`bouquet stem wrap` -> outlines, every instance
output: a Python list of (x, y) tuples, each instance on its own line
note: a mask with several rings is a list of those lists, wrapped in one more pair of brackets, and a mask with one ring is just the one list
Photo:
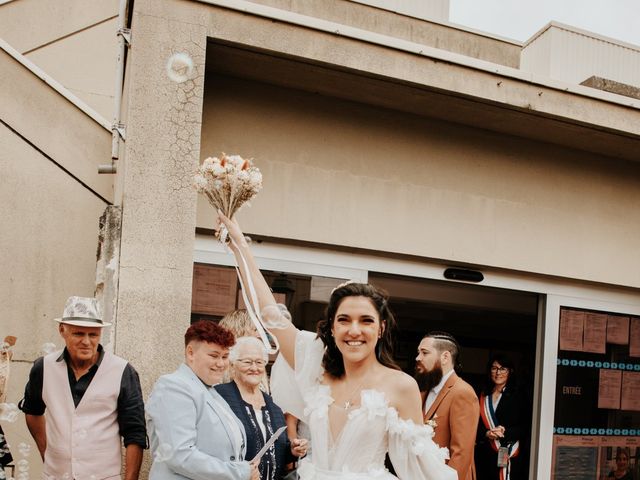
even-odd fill
[[(257, 295), (246, 260), (239, 247), (232, 238), (230, 242), (234, 245), (238, 252), (243, 265), (242, 266), (246, 274), (246, 287), (244, 282), (238, 265), (234, 264), (241, 287), (242, 298), (247, 308), (247, 311), (263, 343), (269, 354), (276, 354), (279, 350), (279, 343), (275, 336), (270, 337), (274, 340), (275, 347), (272, 347), (268, 337), (260, 311)], [(249, 298), (247, 295), (247, 290), (249, 293)], [(222, 239), (222, 231), (221, 233), (221, 241)]]

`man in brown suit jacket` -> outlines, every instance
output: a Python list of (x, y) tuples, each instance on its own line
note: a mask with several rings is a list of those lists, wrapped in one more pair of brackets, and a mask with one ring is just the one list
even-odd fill
[(416, 372), (425, 387), (422, 393), (425, 423), (432, 425), (435, 431), (434, 442), (449, 449), (450, 457), (448, 464), (457, 471), (459, 480), (475, 480), (474, 449), (476, 431), (479, 415), (479, 406), (478, 399), (472, 387), (458, 376), (454, 371), (459, 351), (459, 347), (453, 336), (445, 332), (431, 332), (424, 337), (419, 345), (416, 360)]

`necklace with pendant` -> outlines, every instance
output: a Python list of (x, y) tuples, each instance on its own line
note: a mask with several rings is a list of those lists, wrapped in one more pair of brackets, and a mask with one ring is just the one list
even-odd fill
[(361, 389), (364, 384), (364, 380), (357, 384), (356, 388), (352, 390), (350, 395), (348, 396), (346, 401), (344, 403), (343, 407), (345, 411), (349, 410), (353, 405), (351, 401), (356, 394), (357, 392), (361, 391)]

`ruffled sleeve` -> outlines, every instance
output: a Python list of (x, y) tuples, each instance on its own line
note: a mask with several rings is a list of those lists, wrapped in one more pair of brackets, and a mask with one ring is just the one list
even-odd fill
[(394, 409), (390, 409), (387, 419), (389, 435), (389, 456), (397, 475), (401, 479), (450, 480), (458, 480), (457, 472), (452, 468), (447, 466), (445, 462), (449, 457), (447, 448), (440, 448), (433, 440), (434, 432), (432, 427), (427, 425), (417, 425), (413, 421), (400, 419)]
[(278, 356), (272, 367), (270, 380), (271, 394), (276, 404), (286, 412), (290, 413), (300, 419), (305, 419), (305, 407), (303, 392), (307, 392), (313, 387), (319, 384), (323, 371), (321, 364), (324, 351), (324, 346), (321, 340), (316, 338), (316, 334), (308, 331), (299, 331), (296, 337), (295, 354), (295, 372), (289, 365), (282, 355)]

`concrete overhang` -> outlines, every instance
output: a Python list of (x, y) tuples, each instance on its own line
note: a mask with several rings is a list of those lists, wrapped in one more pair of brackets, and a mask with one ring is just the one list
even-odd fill
[(626, 160), (640, 161), (640, 101), (578, 85), (570, 85), (507, 67), (341, 24), (240, 0), (201, 0), (190, 4), (199, 6), (199, 19), (205, 21), (208, 32), (207, 69), (209, 73), (235, 76), (391, 109), (568, 147)]

